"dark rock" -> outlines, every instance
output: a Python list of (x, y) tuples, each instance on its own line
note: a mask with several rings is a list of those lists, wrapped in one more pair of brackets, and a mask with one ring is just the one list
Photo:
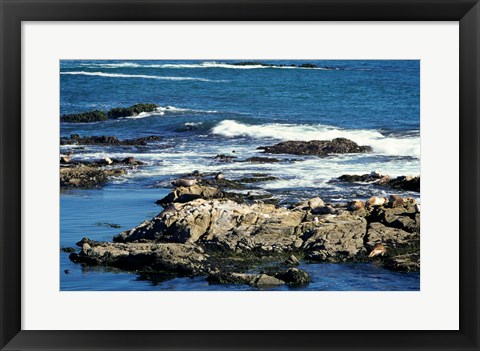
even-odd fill
[(265, 288), (274, 286), (283, 285), (285, 284), (285, 282), (273, 276), (270, 276), (265, 274), (261, 274), (256, 277), (253, 280), (250, 284), (250, 285), (261, 288)]
[[(86, 238), (77, 243), (81, 250), (70, 254), (70, 260), (87, 265), (102, 265), (157, 274), (169, 273), (208, 276), (209, 283), (226, 284), (246, 284), (260, 288), (266, 288), (286, 283), (293, 286), (308, 284), (310, 278), (301, 269), (287, 267), (299, 263), (294, 255), (314, 261), (338, 262), (375, 261), (391, 269), (402, 270), (414, 270), (419, 267), (420, 223), (420, 217), (415, 203), (406, 199), (402, 206), (390, 207), (390, 203), (362, 209), (363, 216), (346, 210), (346, 205), (317, 206), (324, 202), (319, 198), (310, 199), (299, 205), (289, 209), (263, 203), (239, 203), (226, 199), (223, 191), (218, 188), (198, 183), (190, 187), (177, 187), (164, 202), (168, 203), (160, 214), (134, 228), (122, 232), (114, 237), (114, 242), (96, 242)], [(326, 216), (315, 216), (311, 210), (328, 207), (336, 211)], [(381, 245), (387, 250), (375, 258), (366, 256)]]
[(399, 189), (403, 190), (420, 192), (420, 176), (415, 177), (409, 176), (401, 176), (390, 180), (386, 185), (387, 186), (394, 189)]
[(117, 229), (122, 228), (119, 224), (103, 222), (96, 222), (95, 225), (99, 227), (106, 227), (113, 228)]
[(304, 63), (306, 64), (302, 64), (297, 67), (304, 68), (310, 68), (312, 69), (317, 68), (319, 67), (315, 65), (310, 63)]
[(251, 157), (246, 159), (242, 162), (260, 163), (276, 163), (280, 162), (280, 160), (276, 158), (262, 157)]
[(415, 272), (420, 270), (420, 254), (418, 250), (417, 252), (385, 258), (383, 262), (383, 266), (389, 269), (397, 271), (411, 272)]
[(114, 176), (118, 176), (123, 175), (126, 173), (125, 169), (101, 169), (101, 168), (83, 165), (73, 167), (65, 168), (60, 168), (60, 186), (65, 187), (93, 187), (103, 185), (107, 181), (109, 177)]
[(371, 182), (379, 180), (382, 177), (375, 173), (371, 174), (357, 175), (343, 175), (337, 178), (341, 181), (350, 183), (359, 182)]
[(131, 157), (128, 157), (122, 160), (121, 162), (125, 164), (136, 165), (140, 164), (138, 163), (140, 162), (135, 159), (136, 158), (129, 156)]
[(207, 270), (206, 263), (206, 259), (201, 248), (188, 245), (173, 243), (155, 243), (151, 242), (141, 243), (140, 242), (127, 244), (119, 243), (97, 242), (84, 238), (80, 254), (70, 254), (70, 259), (75, 262), (80, 262), (89, 265), (99, 265), (110, 266), (128, 270), (135, 270), (140, 269), (148, 271), (159, 271), (174, 272), (180, 274), (193, 274), (197, 275), (206, 274)]
[(274, 176), (265, 176), (263, 177), (244, 177), (237, 180), (238, 182), (243, 183), (253, 183), (269, 181), (276, 180), (280, 179)]
[(309, 284), (310, 283), (310, 279), (309, 275), (306, 271), (296, 268), (289, 268), (289, 269), (283, 272), (281, 272), (275, 275), (275, 277), (283, 281), (289, 285), (296, 286), (305, 286)]
[[(243, 61), (239, 62), (233, 63), (233, 65), (238, 66), (257, 66), (271, 68), (278, 68), (289, 67), (300, 68), (311, 69), (320, 68), (316, 65), (311, 63), (291, 64), (288, 65), (284, 64), (272, 64), (255, 61)], [(331, 67), (323, 67), (321, 68), (328, 69), (337, 69), (339, 68)]]
[(348, 153), (362, 153), (371, 152), (372, 148), (369, 146), (361, 146), (350, 140), (343, 138), (337, 138), (330, 141), (323, 140), (323, 141), (314, 140), (310, 141), (287, 141), (271, 146), (265, 146), (257, 148), (262, 149), (267, 153), (282, 154), (309, 155), (314, 155), (322, 157), (328, 156), (329, 154)]
[(337, 214), (338, 212), (339, 211), (330, 206), (320, 206), (322, 207), (317, 207), (312, 209), (311, 212), (313, 214), (317, 214), (321, 215), (328, 214)]
[(232, 156), (223, 154), (219, 154), (212, 158), (215, 160), (219, 162), (232, 162), (233, 160), (233, 159), (237, 158), (236, 156)]
[(72, 247), (65, 247), (61, 248), (61, 250), (62, 252), (71, 253), (76, 251), (76, 249)]
[(61, 120), (65, 122), (76, 123), (85, 123), (103, 121), (107, 120), (108, 118), (104, 111), (95, 110), (94, 111), (84, 112), (85, 113), (70, 114), (62, 115)]
[(345, 213), (330, 219), (325, 219), (321, 218), (318, 223), (309, 230), (305, 231), (302, 237), (303, 241), (302, 249), (306, 251), (306, 258), (317, 261), (342, 262), (355, 257), (365, 251), (364, 242), (364, 237), (367, 231), (367, 222), (364, 218)]
[(108, 111), (107, 115), (109, 119), (114, 119), (118, 118), (125, 117), (135, 116), (143, 112), (151, 112), (155, 111), (158, 106), (159, 105), (153, 104), (138, 104), (125, 108), (112, 108), (112, 109)]
[(271, 67), (275, 67), (275, 65), (271, 64), (264, 63), (255, 61), (243, 61), (241, 62), (233, 63), (233, 65), (240, 66), (254, 66)]
[(153, 142), (161, 140), (161, 138), (157, 136), (151, 136), (143, 137), (132, 139), (120, 140), (114, 136), (93, 136), (81, 137), (77, 134), (72, 134), (69, 138), (63, 137), (59, 140), (61, 145), (121, 145), (138, 146), (142, 146), (147, 145), (148, 142)]
[(291, 265), (299, 265), (300, 263), (296, 256), (295, 255), (291, 255), (285, 262), (286, 264)]
[(420, 192), (420, 176), (412, 177), (414, 176), (400, 176), (392, 179), (388, 176), (383, 176), (377, 173), (372, 172), (371, 174), (355, 175), (343, 175), (337, 178), (337, 182), (338, 181), (349, 183), (364, 183), (375, 184), (379, 186), (402, 190), (407, 191), (411, 191)]

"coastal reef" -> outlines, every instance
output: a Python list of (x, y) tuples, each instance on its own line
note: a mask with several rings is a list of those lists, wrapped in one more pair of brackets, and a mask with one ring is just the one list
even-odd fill
[(339, 70), (339, 68), (338, 67), (330, 66), (319, 66), (315, 64), (311, 63), (293, 64), (270, 64), (261, 62), (253, 61), (243, 61), (239, 62), (236, 62), (231, 65), (238, 66), (257, 66), (269, 68), (296, 68), (311, 69), (334, 70)]
[(266, 152), (264, 153), (281, 154), (308, 155), (313, 155), (323, 157), (333, 154), (356, 153), (363, 153), (372, 152), (372, 148), (369, 146), (360, 146), (356, 143), (346, 138), (336, 138), (332, 140), (322, 140), (300, 141), (287, 141), (276, 144), (272, 146), (262, 146), (257, 148)]
[(114, 236), (113, 242), (100, 242), (84, 238), (78, 242), (79, 251), (70, 254), (71, 261), (87, 265), (111, 266), (144, 274), (174, 274), (178, 276), (204, 276), (211, 284), (246, 284), (258, 287), (281, 285), (304, 285), (309, 283), (308, 273), (295, 267), (301, 259), (311, 262), (366, 262), (371, 261), (390, 269), (400, 271), (418, 271), (420, 266), (420, 208), (413, 198), (394, 195), (387, 197), (373, 197), (366, 201), (354, 200), (348, 203), (334, 205), (326, 203), (318, 197), (286, 207), (282, 207), (260, 201), (253, 203), (234, 201), (222, 195), (222, 191), (216, 187), (195, 182), (187, 187), (180, 184), (161, 202), (165, 209), (150, 220)]
[(351, 183), (360, 184), (371, 184), (376, 185), (387, 188), (408, 191), (420, 192), (420, 176), (404, 176), (392, 177), (375, 172), (361, 175), (343, 175), (332, 181), (335, 182)]
[(111, 178), (125, 175), (128, 169), (133, 169), (144, 164), (143, 162), (137, 160), (133, 157), (127, 157), (121, 160), (108, 157), (102, 160), (94, 161), (76, 161), (71, 159), (70, 155), (60, 157), (60, 186), (64, 188), (68, 187), (83, 188), (89, 188), (102, 186)]
[(65, 114), (61, 116), (61, 121), (65, 122), (76, 123), (87, 123), (92, 122), (105, 121), (109, 119), (114, 119), (124, 117), (136, 116), (143, 112), (152, 112), (156, 110), (159, 106), (155, 104), (142, 103), (140, 104), (136, 104), (129, 107), (119, 107), (113, 108), (108, 111), (103, 111), (97, 110), (80, 113), (70, 114)]
[(82, 137), (77, 134), (71, 134), (69, 138), (67, 137), (60, 137), (60, 145), (114, 145), (143, 146), (147, 145), (147, 143), (152, 142), (160, 141), (162, 139), (158, 136), (153, 135), (149, 136), (130, 139), (120, 140), (114, 136), (90, 136)]

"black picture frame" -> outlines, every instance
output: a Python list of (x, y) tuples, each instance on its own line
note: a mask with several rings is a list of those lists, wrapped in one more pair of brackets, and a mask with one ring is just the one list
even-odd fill
[[(338, 350), (343, 349), (428, 350), (480, 350), (479, 298), (479, 143), (480, 81), (479, 59), (480, 51), (480, 5), (477, 0), (237, 0), (123, 0), (119, 1), (99, 0), (0, 0), (1, 22), (1, 62), (0, 131), (1, 135), (0, 164), (0, 241), (0, 308), (0, 346), (2, 350), (186, 350)], [(333, 21), (459, 21), (460, 31), (460, 205), (460, 331), (196, 331), (21, 331), (21, 178), (21, 21), (163, 21), (167, 20), (200, 21)]]

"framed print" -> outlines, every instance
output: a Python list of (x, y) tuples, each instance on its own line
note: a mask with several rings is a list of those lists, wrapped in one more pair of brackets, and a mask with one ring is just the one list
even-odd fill
[(373, 2), (165, 2), (15, 2), (2, 0), (1, 223), (1, 349), (53, 349), (374, 349), (380, 344), (384, 349), (478, 349), (478, 166), (479, 6), (477, 1)]

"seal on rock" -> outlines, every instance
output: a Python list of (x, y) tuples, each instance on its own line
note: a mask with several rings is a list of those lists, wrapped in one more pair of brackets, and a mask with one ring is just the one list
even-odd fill
[(358, 200), (354, 200), (350, 202), (349, 202), (347, 206), (347, 209), (351, 211), (354, 211), (359, 210), (365, 207), (364, 203), (362, 201)]
[(377, 256), (383, 256), (385, 255), (387, 251), (384, 245), (380, 244), (377, 244), (372, 250), (368, 256), (369, 257), (371, 258)]
[(325, 205), (324, 201), (320, 198), (319, 197), (315, 197), (309, 200), (308, 201), (308, 206), (312, 209), (325, 206)]
[(197, 184), (197, 180), (195, 179), (188, 179), (182, 178), (180, 179), (179, 179), (172, 181), (172, 185), (176, 186), (189, 187), (194, 185)]
[(366, 205), (370, 207), (377, 206), (381, 206), (388, 202), (388, 199), (381, 197), (374, 196), (367, 200)]
[(401, 196), (397, 195), (391, 195), (389, 199), (389, 201), (391, 204), (391, 206), (392, 208), (401, 207), (404, 205), (405, 201)]
[(173, 204), (169, 204), (169, 205), (165, 207), (163, 211), (159, 214), (159, 217), (163, 220), (168, 215), (170, 215), (176, 212), (177, 210)]

